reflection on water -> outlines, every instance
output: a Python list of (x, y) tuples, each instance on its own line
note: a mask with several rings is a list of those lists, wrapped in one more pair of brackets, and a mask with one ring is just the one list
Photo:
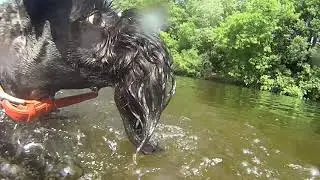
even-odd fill
[[(35, 149), (59, 158), (65, 162), (67, 156), (73, 160), (81, 169), (61, 165), (61, 174), (73, 171), (79, 174), (83, 173), (82, 179), (150, 179), (154, 180), (167, 179), (272, 179), (320, 179), (320, 155), (320, 104), (302, 101), (298, 99), (212, 82), (182, 78), (178, 78), (176, 94), (163, 115), (154, 137), (159, 139), (165, 151), (151, 156), (138, 155), (138, 165), (134, 165), (132, 157), (135, 150), (125, 136), (121, 121), (113, 100), (113, 94), (112, 89), (106, 88), (100, 93), (99, 98), (61, 110), (46, 118), (34, 125), (15, 125), (7, 121), (2, 122), (2, 137), (21, 146), (20, 150), (27, 152)], [(0, 163), (0, 169), (10, 169), (7, 173), (19, 168), (10, 164)], [(79, 91), (64, 91), (63, 95), (74, 93)], [(5, 153), (1, 153), (4, 159), (8, 159)]]

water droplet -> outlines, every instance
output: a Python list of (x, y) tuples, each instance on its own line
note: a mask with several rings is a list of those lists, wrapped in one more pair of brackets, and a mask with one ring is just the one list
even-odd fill
[(320, 169), (319, 169), (315, 167), (313, 167), (309, 168), (309, 169), (311, 176), (316, 177), (320, 177)]
[(253, 142), (256, 143), (256, 144), (262, 142), (258, 139), (254, 139)]
[(296, 170), (301, 169), (302, 169), (302, 166), (293, 164), (289, 164), (288, 166)]
[(253, 162), (257, 164), (261, 164), (261, 161), (255, 156), (252, 160)]
[(243, 149), (243, 154), (252, 155), (254, 153), (248, 149)]
[(200, 175), (199, 169), (195, 168), (192, 168), (191, 170), (193, 174), (193, 175), (198, 176)]
[(247, 167), (249, 165), (248, 162), (244, 161), (240, 164), (244, 167)]

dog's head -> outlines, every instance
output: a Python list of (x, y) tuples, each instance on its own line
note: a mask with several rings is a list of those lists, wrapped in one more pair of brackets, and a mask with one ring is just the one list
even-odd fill
[(51, 9), (33, 11), (37, 14), (31, 16), (36, 25), (41, 24), (42, 20), (49, 19), (51, 26), (52, 32), (58, 48), (68, 61), (72, 64), (88, 77), (92, 86), (102, 87), (112, 84), (115, 88), (114, 98), (123, 121), (126, 132), (130, 140), (144, 153), (150, 153), (156, 150), (156, 145), (149, 142), (150, 138), (153, 133), (163, 111), (169, 102), (175, 90), (175, 82), (172, 70), (172, 60), (165, 46), (159, 37), (159, 34), (146, 28), (144, 21), (143, 15), (134, 10), (127, 10), (121, 13), (121, 15), (113, 10), (110, 2), (103, 0), (32, 0), (42, 4), (43, 8), (50, 5)]
[(149, 142), (151, 136), (160, 118), (161, 114), (169, 102), (175, 90), (175, 83), (172, 70), (172, 60), (165, 46), (159, 37), (157, 33), (147, 30), (143, 25), (143, 15), (139, 14), (133, 9), (122, 12), (120, 16), (112, 10), (110, 5), (102, 4), (99, 9), (97, 5), (93, 11), (79, 21), (75, 29), (80, 33), (76, 38), (80, 41), (75, 52), (79, 53), (78, 57), (81, 57), (81, 63), (85, 68), (85, 65), (89, 65), (98, 72), (106, 75), (113, 81), (115, 88), (115, 92), (114, 96), (116, 104), (123, 120), (125, 129), (131, 141), (144, 153), (150, 153), (156, 150), (156, 145)]
[(98, 12), (88, 17), (89, 23), (97, 24), (101, 27), (103, 40), (91, 49), (91, 53), (95, 56), (83, 60), (87, 63), (91, 63), (101, 67), (101, 71), (107, 71), (114, 81), (115, 89), (115, 94), (114, 96), (116, 104), (123, 120), (125, 129), (131, 141), (140, 149), (145, 153), (150, 153), (156, 150), (157, 146), (149, 141), (152, 134), (159, 121), (161, 114), (169, 102), (174, 92), (175, 84), (171, 68), (172, 64), (171, 58), (166, 48), (157, 35), (143, 29), (141, 16), (133, 10), (127, 10), (119, 17), (114, 14), (102, 13)]

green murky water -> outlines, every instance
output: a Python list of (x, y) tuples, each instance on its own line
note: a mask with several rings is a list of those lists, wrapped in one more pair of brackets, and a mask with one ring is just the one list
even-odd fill
[(132, 165), (132, 156), (134, 149), (125, 137), (120, 118), (112, 100), (113, 94), (112, 90), (107, 88), (102, 91), (98, 99), (72, 107), (61, 112), (69, 115), (70, 123), (66, 124), (62, 128), (70, 134), (73, 130), (79, 141), (75, 147), (79, 157), (86, 166), (87, 177), (106, 179), (199, 179), (314, 179), (320, 179), (319, 169), (320, 165), (320, 104), (302, 101), (291, 97), (279, 96), (272, 94), (224, 84), (186, 78), (178, 78), (177, 87), (177, 93), (164, 113), (155, 137), (159, 139), (166, 150), (162, 153), (152, 156), (138, 156), (138, 165)]
[(68, 154), (79, 160), (85, 171), (84, 179), (137, 179), (150, 180), (205, 179), (234, 180), (241, 179), (320, 179), (319, 169), (320, 165), (320, 104), (302, 101), (291, 97), (279, 96), (272, 94), (224, 84), (179, 77), (177, 83), (177, 93), (164, 113), (155, 135), (160, 141), (165, 150), (164, 152), (150, 156), (138, 155), (138, 165), (133, 164), (132, 156), (135, 150), (125, 136), (121, 121), (113, 100), (113, 89), (107, 88), (100, 92), (99, 98), (61, 110), (54, 118), (48, 119), (46, 123), (36, 126), (37, 132), (46, 132), (46, 147), (60, 155)]

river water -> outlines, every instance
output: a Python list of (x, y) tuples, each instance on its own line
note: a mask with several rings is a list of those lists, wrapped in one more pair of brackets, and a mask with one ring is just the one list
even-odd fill
[[(123, 129), (121, 120), (113, 100), (113, 92), (112, 88), (106, 88), (101, 91), (98, 98), (64, 109), (48, 118), (44, 122), (29, 126), (18, 125), (29, 134), (45, 133), (40, 143), (47, 149), (61, 156), (67, 155), (77, 160), (84, 171), (84, 175), (81, 179), (137, 179), (150, 180), (205, 179), (234, 180), (241, 179), (320, 179), (320, 103), (304, 101), (294, 98), (214, 82), (178, 77), (176, 94), (163, 114), (155, 136), (160, 142), (165, 151), (152, 155), (137, 155), (137, 166), (133, 162), (132, 156), (135, 150), (126, 137)], [(80, 91), (64, 91), (63, 95), (75, 93)]]

